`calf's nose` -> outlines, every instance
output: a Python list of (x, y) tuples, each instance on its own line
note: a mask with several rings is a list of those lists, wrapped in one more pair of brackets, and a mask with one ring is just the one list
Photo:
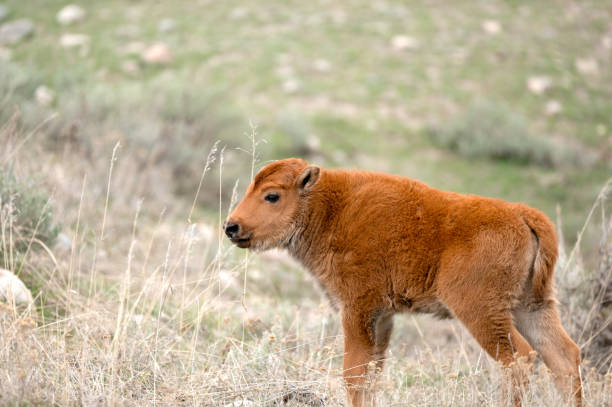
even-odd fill
[(232, 238), (239, 232), (240, 228), (239, 224), (229, 222), (225, 224), (225, 234), (230, 238)]

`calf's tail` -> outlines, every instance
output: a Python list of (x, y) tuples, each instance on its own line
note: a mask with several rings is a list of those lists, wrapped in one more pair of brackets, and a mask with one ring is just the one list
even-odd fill
[(538, 242), (538, 247), (533, 265), (533, 274), (532, 279), (533, 291), (536, 301), (543, 302), (552, 298), (553, 291), (554, 271), (555, 264), (558, 256), (558, 246), (557, 237), (554, 225), (545, 214), (535, 209), (523, 204), (517, 204), (517, 208), (520, 215), (535, 236)]

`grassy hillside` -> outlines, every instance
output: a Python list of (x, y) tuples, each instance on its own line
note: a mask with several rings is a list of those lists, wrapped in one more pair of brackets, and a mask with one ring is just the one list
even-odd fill
[[(571, 238), (579, 225), (581, 212), (610, 172), (612, 119), (610, 54), (612, 39), (609, 24), (611, 8), (607, 2), (556, 3), (510, 2), (453, 2), (453, 8), (432, 2), (345, 2), (340, 6), (323, 2), (258, 2), (257, 7), (230, 1), (138, 2), (103, 1), (86, 3), (86, 18), (66, 27), (56, 22), (56, 14), (66, 2), (33, 0), (28, 2), (6, 2), (11, 18), (29, 18), (35, 23), (34, 35), (11, 48), (12, 56), (2, 72), (3, 89), (11, 89), (3, 103), (4, 119), (19, 104), (29, 126), (36, 126), (52, 112), (59, 113), (49, 126), (64, 128), (78, 121), (82, 138), (108, 138), (111, 145), (119, 138), (147, 147), (171, 137), (174, 151), (168, 154), (183, 167), (198, 166), (212, 142), (219, 138), (229, 149), (249, 144), (242, 134), (249, 131), (248, 122), (257, 123), (261, 137), (269, 142), (262, 147), (262, 160), (295, 155), (307, 156), (323, 164), (391, 171), (418, 178), (439, 187), (523, 201), (553, 213), (558, 202), (566, 215), (566, 231)], [(462, 120), (467, 133), (492, 133), (469, 115), (502, 127), (482, 154), (481, 140), (470, 140), (458, 152), (451, 142), (435, 143), (430, 134), (456, 131)], [(169, 47), (171, 61), (157, 65), (143, 62), (139, 54), (149, 46), (161, 42)], [(530, 156), (552, 155), (555, 165), (538, 165), (538, 160), (523, 160), (511, 145), (506, 155), (491, 154), (500, 144), (516, 144)], [(33, 100), (38, 85), (48, 86), (57, 95), (48, 108), (38, 108)], [(66, 48), (60, 46), (62, 34), (86, 34), (85, 45)], [(509, 116), (525, 123), (518, 127), (504, 119)], [(484, 112), (478, 105), (494, 106)], [(184, 187), (191, 192), (194, 182)]]
[[(341, 378), (342, 340), (338, 318), (308, 275), (282, 253), (248, 255), (230, 246), (219, 232), (220, 223), (251, 180), (251, 171), (274, 159), (297, 155), (322, 165), (386, 171), (417, 178), (440, 188), (526, 202), (560, 221), (562, 252), (557, 274), (564, 324), (583, 348), (586, 406), (611, 405), (610, 347), (610, 189), (597, 196), (612, 172), (612, 2), (455, 1), (450, 4), (433, 1), (258, 1), (82, 1), (85, 17), (69, 25), (58, 24), (57, 13), (68, 3), (54, 0), (3, 1), (9, 12), (0, 25), (24, 18), (33, 21), (34, 32), (15, 44), (0, 45), (0, 266), (15, 271), (31, 290), (36, 302), (30, 310), (0, 303), (0, 405), (69, 405), (340, 406), (345, 402)], [(379, 384), (381, 405), (510, 405), (500, 398), (501, 373), (459, 323), (405, 315), (398, 318), (388, 362)], [(561, 402), (544, 367), (538, 364), (526, 397), (534, 406), (558, 406)]]

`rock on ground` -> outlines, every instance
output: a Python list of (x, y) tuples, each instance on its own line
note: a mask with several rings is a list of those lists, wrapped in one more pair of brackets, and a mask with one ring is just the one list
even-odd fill
[(38, 104), (42, 106), (48, 106), (54, 101), (55, 95), (53, 91), (46, 86), (42, 85), (36, 88), (35, 93), (35, 98)]
[(75, 49), (79, 51), (79, 55), (83, 57), (87, 56), (89, 52), (90, 39), (88, 35), (82, 34), (69, 33), (63, 34), (60, 38), (60, 44), (63, 48), (70, 49)]
[(65, 48), (83, 47), (88, 45), (89, 41), (89, 36), (82, 34), (69, 33), (63, 34), (60, 38), (60, 45)]
[(5, 44), (10, 45), (15, 44), (33, 33), (34, 25), (32, 21), (28, 19), (19, 19), (13, 21), (7, 22), (0, 26), (0, 45)]
[(69, 25), (82, 20), (85, 18), (85, 10), (81, 7), (75, 4), (71, 4), (62, 8), (58, 13), (56, 17), (59, 24), (64, 25)]
[(550, 77), (544, 76), (534, 76), (527, 79), (527, 88), (533, 93), (537, 95), (541, 95), (552, 86), (552, 81)]
[(329, 72), (331, 69), (331, 65), (329, 61), (325, 59), (319, 58), (314, 61), (313, 64), (314, 69), (319, 72)]
[(578, 72), (582, 74), (587, 75), (597, 74), (599, 71), (599, 66), (597, 60), (590, 58), (579, 58), (575, 60), (575, 66)]
[(392, 38), (391, 43), (392, 48), (398, 51), (409, 50), (414, 49), (418, 47), (418, 43), (416, 39), (410, 36), (404, 35), (397, 35)]
[(143, 61), (149, 64), (157, 64), (162, 65), (171, 63), (173, 58), (169, 48), (166, 44), (162, 43), (156, 43), (147, 48), (142, 52), (141, 57)]
[(15, 274), (8, 270), (0, 269), (0, 299), (8, 302), (9, 303), (22, 304), (29, 305), (33, 300), (30, 290), (25, 285)]
[(301, 84), (299, 80), (290, 78), (290, 79), (285, 80), (282, 85), (283, 89), (286, 93), (293, 93), (297, 91), (301, 88)]
[(498, 21), (494, 20), (486, 20), (482, 22), (482, 29), (488, 34), (493, 35), (498, 34), (502, 31), (502, 27), (500, 23)]
[(545, 111), (546, 115), (551, 116), (559, 114), (562, 110), (562, 104), (557, 100), (550, 100), (546, 103), (545, 107)]

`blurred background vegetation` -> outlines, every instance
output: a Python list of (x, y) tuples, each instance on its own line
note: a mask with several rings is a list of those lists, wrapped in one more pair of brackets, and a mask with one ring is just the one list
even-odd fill
[[(259, 145), (259, 163), (295, 155), (332, 167), (355, 167), (393, 172), (422, 180), (436, 187), (520, 201), (541, 208), (554, 218), (557, 203), (563, 211), (566, 236), (572, 240), (600, 186), (611, 173), (612, 153), (612, 44), (612, 3), (592, 0), (577, 3), (514, 1), (456, 1), (452, 7), (437, 1), (311, 2), (265, 0), (252, 5), (236, 1), (89, 1), (61, 17), (58, 13), (68, 3), (56, 0), (4, 1), (3, 25), (27, 18), (31, 25), (21, 40), (0, 36), (0, 119), (5, 122), (18, 108), (24, 129), (41, 129), (37, 139), (48, 151), (62, 151), (70, 143), (87, 158), (107, 157), (118, 139), (142, 166), (164, 167), (175, 193), (192, 195), (207, 155), (216, 139), (226, 148), (223, 193), (227, 199), (236, 178), (243, 189), (248, 184), (250, 156), (237, 148), (250, 149), (250, 122), (257, 126), (258, 137), (267, 141)], [(202, 206), (215, 208), (218, 197), (217, 177), (209, 177), (199, 196)]]

